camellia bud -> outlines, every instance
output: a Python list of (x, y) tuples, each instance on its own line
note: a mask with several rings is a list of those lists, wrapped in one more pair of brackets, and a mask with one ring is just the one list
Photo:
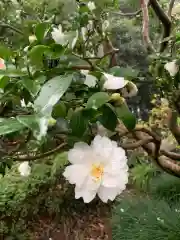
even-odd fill
[(35, 35), (31, 35), (30, 37), (29, 35), (29, 42), (32, 43), (37, 40), (36, 36)]
[(120, 99), (121, 99), (121, 95), (118, 93), (114, 93), (111, 95), (111, 99), (112, 101), (116, 101)]
[(57, 121), (56, 119), (52, 118), (51, 117), (48, 121), (48, 126), (51, 127), (55, 125)]

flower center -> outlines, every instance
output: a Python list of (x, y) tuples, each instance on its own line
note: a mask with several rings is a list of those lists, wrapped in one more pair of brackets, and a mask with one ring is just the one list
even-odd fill
[(99, 164), (93, 164), (91, 170), (91, 176), (96, 180), (94, 181), (99, 181), (101, 178), (104, 172), (104, 168), (103, 165)]

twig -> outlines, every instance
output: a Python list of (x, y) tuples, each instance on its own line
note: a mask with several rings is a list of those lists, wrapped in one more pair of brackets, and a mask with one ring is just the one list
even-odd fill
[(23, 32), (15, 27), (9, 24), (5, 23), (4, 23), (0, 21), (0, 26), (6, 28), (8, 28), (19, 34), (23, 35)]
[(137, 141), (133, 143), (121, 144), (121, 147), (127, 150), (132, 150), (142, 146), (142, 145), (147, 144), (151, 142), (153, 142), (153, 138), (148, 138), (144, 139)]
[(110, 12), (113, 14), (114, 14), (126, 17), (132, 17), (136, 16), (140, 14), (142, 10), (140, 9), (136, 11), (131, 13), (115, 12)]
[(15, 161), (21, 161), (19, 162), (24, 161), (31, 161), (39, 159), (45, 158), (59, 151), (65, 146), (67, 145), (67, 143), (63, 143), (57, 147), (56, 148), (44, 153), (36, 155), (37, 156), (27, 156), (23, 157), (25, 156), (21, 157), (23, 156), (19, 157), (21, 156), (17, 157), (13, 157), (12, 155), (12, 159)]

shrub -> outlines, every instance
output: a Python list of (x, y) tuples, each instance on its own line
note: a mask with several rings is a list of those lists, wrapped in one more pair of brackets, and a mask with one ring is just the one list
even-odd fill
[(131, 197), (126, 197), (119, 202), (115, 208), (113, 213), (112, 228), (113, 240), (136, 240), (134, 239), (143, 240), (151, 240), (152, 238), (155, 240), (180, 240), (180, 232), (179, 228), (180, 220), (179, 210), (176, 206), (170, 207), (166, 201), (157, 199), (151, 199), (145, 196), (139, 197), (135, 197), (129, 196)]

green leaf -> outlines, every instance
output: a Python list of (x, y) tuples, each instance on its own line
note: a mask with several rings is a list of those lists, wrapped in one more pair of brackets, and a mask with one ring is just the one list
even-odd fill
[(88, 127), (88, 118), (86, 118), (83, 114), (83, 110), (76, 110), (72, 115), (70, 121), (70, 125), (69, 125), (72, 132), (72, 135), (79, 137), (82, 137), (84, 134)]
[(28, 75), (27, 71), (22, 71), (18, 69), (7, 69), (5, 70), (0, 70), (0, 75), (6, 76), (9, 77), (20, 77), (27, 76)]
[(11, 57), (12, 53), (10, 49), (8, 47), (1, 45), (0, 48), (0, 58), (3, 58), (5, 60), (9, 59)]
[(19, 115), (18, 117), (17, 115), (17, 120), (23, 125), (28, 128), (32, 130), (37, 130), (39, 127), (38, 121), (38, 117), (35, 115)]
[(112, 131), (114, 131), (117, 125), (118, 121), (117, 116), (115, 110), (112, 105), (111, 105), (108, 103), (104, 105), (100, 110), (102, 113), (102, 114), (99, 118), (100, 123), (106, 128)]
[(65, 50), (65, 49), (62, 45), (58, 44), (53, 44), (51, 45), (50, 46), (49, 51), (46, 52), (46, 56), (50, 58), (51, 59), (58, 59), (64, 54)]
[(6, 87), (9, 82), (10, 79), (8, 78), (10, 77), (4, 76), (0, 78), (0, 88), (3, 89)]
[(67, 90), (70, 85), (72, 81), (73, 75), (68, 75), (64, 76), (58, 76), (53, 78), (44, 84), (39, 94), (34, 103), (36, 110), (40, 111), (44, 113), (51, 114), (53, 106), (55, 105)]
[(64, 102), (59, 102), (61, 103), (56, 104), (53, 109), (52, 113), (52, 117), (55, 118), (62, 117), (66, 117), (67, 113), (66, 104), (65, 106)]
[(35, 97), (37, 95), (41, 88), (41, 85), (36, 82), (35, 80), (28, 78), (23, 78), (22, 83), (27, 90), (28, 90), (32, 97)]
[(23, 129), (24, 127), (17, 119), (13, 118), (12, 119), (10, 118), (1, 118), (0, 121), (0, 135), (3, 135), (19, 131)]
[(121, 120), (128, 130), (133, 130), (135, 127), (136, 123), (136, 119), (135, 117), (131, 112), (128, 107), (126, 103), (124, 103), (120, 106), (116, 107), (116, 113), (119, 119)]
[(53, 161), (53, 165), (51, 171), (51, 175), (54, 176), (55, 176), (60, 173), (66, 164), (68, 164), (68, 156), (67, 152), (63, 152), (57, 155), (56, 156)]
[(29, 54), (30, 60), (32, 64), (37, 66), (38, 67), (42, 67), (43, 65), (43, 55), (47, 52), (49, 51), (49, 47), (44, 45), (38, 45), (34, 46), (30, 51)]
[(100, 92), (93, 94), (88, 100), (86, 106), (87, 109), (92, 108), (96, 110), (102, 106), (110, 100), (110, 98), (108, 94), (104, 92)]
[(38, 23), (40, 24), (36, 25), (35, 31), (35, 34), (38, 40), (39, 41), (41, 41), (39, 42), (43, 41), (47, 34), (50, 28), (50, 24), (46, 22), (42, 23)]
[(139, 73), (140, 72), (136, 70), (128, 66), (129, 67), (122, 67), (116, 66), (110, 69), (110, 73), (114, 75), (114, 76), (118, 76), (126, 78), (131, 78), (129, 79), (136, 78), (138, 75)]

